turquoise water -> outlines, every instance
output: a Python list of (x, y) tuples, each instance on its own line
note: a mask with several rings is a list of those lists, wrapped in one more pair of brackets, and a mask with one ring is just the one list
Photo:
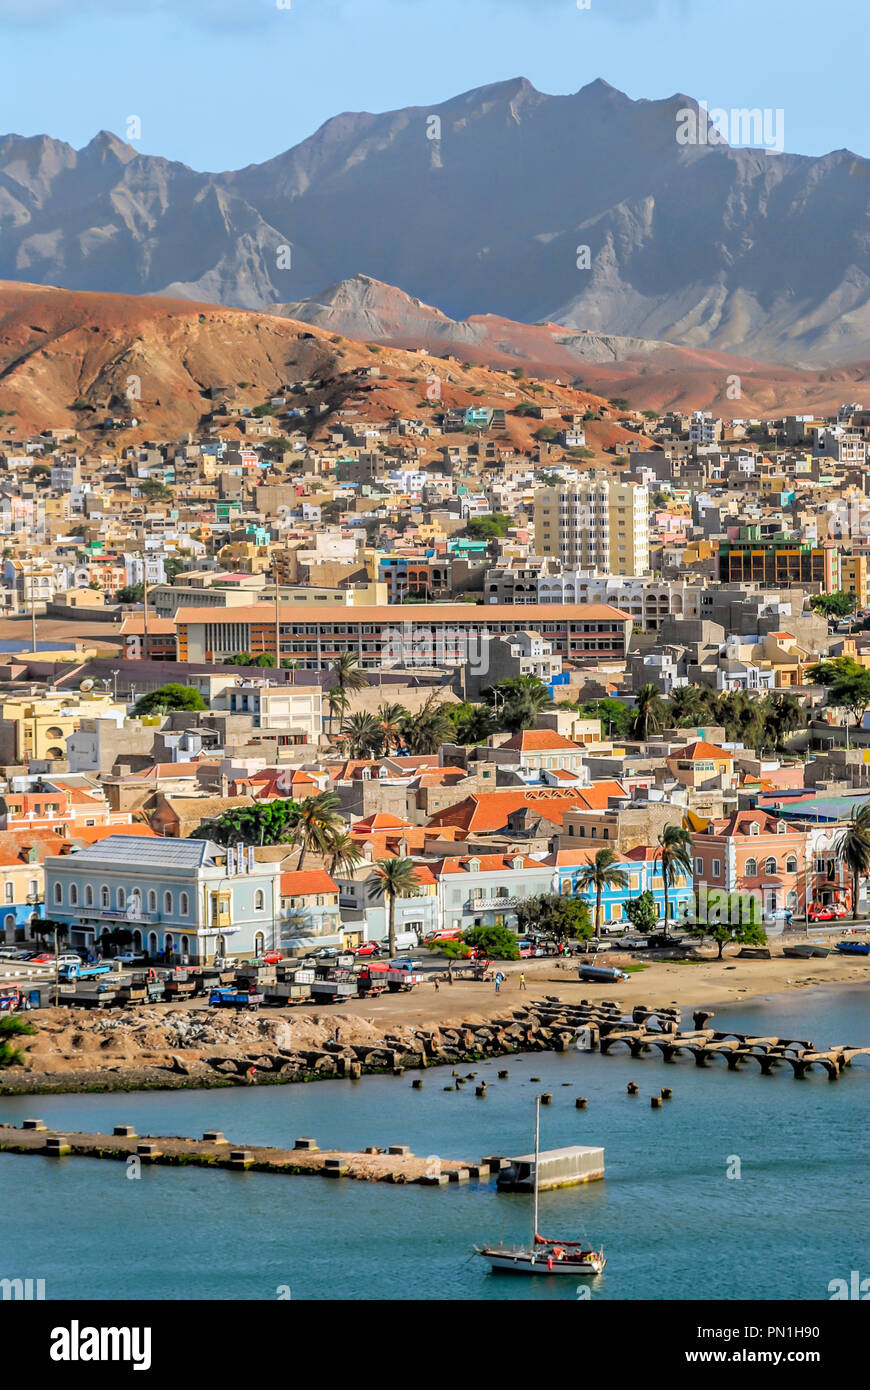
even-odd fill
[[(753, 1069), (729, 1074), (722, 1062), (701, 1070), (685, 1059), (675, 1063), (573, 1053), (499, 1059), (468, 1068), (490, 1083), (486, 1100), (476, 1099), (473, 1085), (445, 1093), (449, 1070), (429, 1070), (418, 1093), (408, 1077), (233, 1090), (0, 1099), (0, 1117), (13, 1123), (38, 1114), (53, 1128), (109, 1131), (115, 1123), (133, 1123), (140, 1134), (191, 1134), (218, 1127), (235, 1143), (290, 1145), (297, 1134), (313, 1135), (322, 1148), (409, 1143), (416, 1154), (475, 1159), (489, 1152), (526, 1152), (530, 1146), (535, 1095), (553, 1091), (553, 1106), (542, 1111), (544, 1147), (587, 1142), (606, 1146), (606, 1181), (541, 1196), (541, 1228), (553, 1235), (582, 1234), (603, 1244), (610, 1260), (604, 1277), (588, 1285), (591, 1299), (826, 1299), (828, 1281), (868, 1267), (867, 1124), (870, 1113), (870, 1059), (863, 1059), (833, 1085), (821, 1072), (797, 1083), (788, 1069), (765, 1079)], [(288, 1288), (293, 1299), (577, 1299), (574, 1281), (493, 1276), (469, 1251), (476, 1241), (527, 1238), (531, 1199), (481, 1184), (428, 1188), (149, 1167), (131, 1181), (122, 1163), (0, 1155), (0, 1277), (44, 1278), (47, 1298), (273, 1299)], [(836, 1042), (870, 1043), (866, 990), (777, 999), (717, 1013), (716, 1025)], [(674, 1099), (655, 1112), (648, 1101), (665, 1084), (674, 1088)], [(628, 1080), (639, 1082), (639, 1098), (625, 1094)], [(588, 1110), (576, 1111), (575, 1096), (588, 1096)], [(507, 1066), (511, 1079), (499, 1083), (496, 1070)]]

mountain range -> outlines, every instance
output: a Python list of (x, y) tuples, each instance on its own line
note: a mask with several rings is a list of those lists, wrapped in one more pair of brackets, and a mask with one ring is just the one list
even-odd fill
[(443, 103), (378, 114), (347, 113), (331, 119), (307, 140), (264, 163), (224, 173), (200, 173), (179, 163), (141, 153), (106, 131), (80, 150), (46, 136), (0, 138), (0, 278), (127, 294), (161, 294), (248, 309), (302, 303), (360, 272), (439, 308), (455, 321), (486, 315), (612, 338), (629, 338), (818, 369), (870, 357), (870, 162), (844, 149), (818, 158), (717, 144), (678, 144), (679, 112), (698, 105), (686, 96), (634, 101), (600, 79), (565, 97), (542, 94), (523, 78), (476, 89)]

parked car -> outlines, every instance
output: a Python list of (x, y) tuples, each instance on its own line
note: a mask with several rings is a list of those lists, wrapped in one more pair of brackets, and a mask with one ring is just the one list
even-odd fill
[(650, 940), (645, 937), (632, 937), (623, 937), (621, 944), (626, 950), (635, 951), (649, 949), (650, 945)]
[(276, 964), (284, 959), (282, 952), (276, 950), (265, 952), (262, 959), (265, 964)]
[(378, 957), (381, 953), (381, 947), (378, 942), (373, 941), (363, 943), (356, 948), (354, 954), (359, 958)]
[[(43, 952), (34, 953), (26, 958), (33, 964), (54, 964), (55, 957), (53, 952), (41, 951)], [(77, 961), (80, 958), (76, 957)]]
[(389, 962), (390, 969), (409, 971), (418, 971), (422, 969), (422, 961), (404, 957), (400, 957)]
[(824, 921), (839, 920), (847, 917), (847, 909), (841, 904), (815, 904), (808, 909), (807, 915), (808, 921)]
[(345, 953), (337, 947), (321, 947), (313, 953), (313, 957), (320, 960), (333, 959)]
[(142, 964), (146, 962), (147, 958), (143, 952), (128, 951), (119, 954), (112, 959), (121, 964), (127, 965)]

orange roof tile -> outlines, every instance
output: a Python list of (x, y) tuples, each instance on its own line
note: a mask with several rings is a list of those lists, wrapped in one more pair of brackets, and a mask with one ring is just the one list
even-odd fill
[(280, 889), (282, 896), (286, 897), (338, 892), (338, 886), (327, 872), (321, 868), (312, 870), (292, 871), (285, 872), (280, 875)]

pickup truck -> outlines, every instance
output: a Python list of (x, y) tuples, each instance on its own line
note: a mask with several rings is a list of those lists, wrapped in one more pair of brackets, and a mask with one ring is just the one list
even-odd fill
[(209, 1005), (216, 1007), (229, 1007), (257, 1011), (264, 1000), (262, 993), (252, 990), (241, 990), (230, 988), (220, 988), (212, 991), (209, 997)]
[(69, 983), (78, 980), (93, 979), (106, 974), (112, 973), (112, 965), (106, 962), (92, 964), (77, 964), (70, 963), (60, 967), (58, 971), (59, 979)]
[(387, 985), (390, 992), (409, 991), (415, 986), (424, 982), (427, 976), (421, 971), (413, 971), (406, 968), (389, 968), (385, 973)]

